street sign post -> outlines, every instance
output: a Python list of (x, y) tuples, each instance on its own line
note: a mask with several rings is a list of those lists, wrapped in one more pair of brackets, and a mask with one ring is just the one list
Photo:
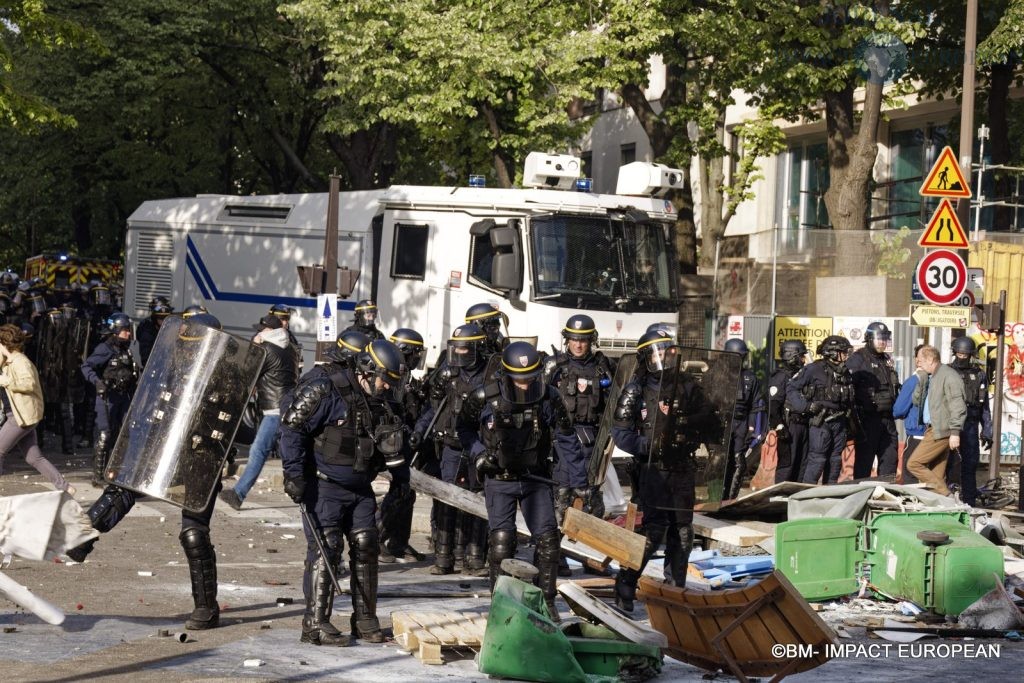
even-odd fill
[(972, 308), (965, 306), (943, 306), (921, 305), (910, 305), (910, 312), (911, 324), (920, 327), (934, 327), (967, 328), (971, 321)]
[(321, 294), (317, 296), (317, 341), (325, 343), (336, 341), (338, 334), (337, 294), (332, 293), (328, 294)]
[(925, 255), (919, 262), (916, 269), (916, 281), (921, 293), (928, 301), (941, 306), (953, 304), (963, 295), (967, 282), (967, 270), (962, 258), (954, 252), (946, 250), (936, 250)]

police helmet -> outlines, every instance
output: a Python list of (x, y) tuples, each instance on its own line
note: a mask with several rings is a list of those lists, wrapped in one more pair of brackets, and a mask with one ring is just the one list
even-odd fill
[(665, 359), (670, 350), (674, 348), (675, 344), (673, 337), (663, 330), (653, 330), (641, 336), (637, 343), (637, 351), (641, 359), (646, 363), (648, 370), (653, 371), (662, 371), (666, 366)]
[(467, 309), (465, 316), (465, 321), (467, 324), (472, 323), (478, 325), (488, 339), (494, 342), (501, 336), (500, 331), (500, 327), (503, 321), (507, 326), (507, 317), (494, 305), (490, 303), (479, 303), (471, 306)]
[(337, 337), (336, 344), (325, 351), (325, 356), (333, 362), (345, 365), (357, 354), (363, 351), (370, 342), (370, 338), (365, 334), (356, 330), (347, 330)]
[(561, 333), (563, 338), (567, 341), (572, 340), (589, 342), (594, 345), (597, 341), (598, 337), (595, 321), (590, 316), (583, 314), (575, 314), (568, 319)]
[(401, 328), (394, 331), (389, 340), (397, 346), (401, 352), (404, 358), (406, 366), (409, 371), (419, 368), (423, 359), (424, 345), (424, 341), (422, 335), (413, 329), (407, 328)]
[(542, 374), (543, 368), (540, 355), (533, 345), (524, 341), (517, 341), (509, 344), (502, 353), (502, 368), (499, 389), (503, 397), (512, 403), (521, 404), (534, 403), (543, 398), (546, 388)]
[(370, 326), (375, 325), (378, 313), (378, 308), (374, 301), (367, 299), (357, 302), (354, 312), (355, 324), (363, 326)]
[[(972, 364), (972, 360), (977, 348), (975, 342), (969, 337), (964, 336), (953, 339), (951, 345), (951, 349), (954, 355), (951, 363), (955, 368), (964, 369), (970, 368)], [(966, 354), (966, 358), (959, 358), (956, 354), (961, 353)]]
[(132, 323), (130, 318), (125, 314), (120, 312), (116, 312), (107, 317), (104, 322), (103, 329), (104, 333), (116, 335), (123, 330), (132, 330)]
[(77, 314), (77, 308), (73, 304), (69, 302), (61, 303), (60, 310), (63, 316), (66, 320), (70, 320), (75, 318)]
[(25, 338), (26, 343), (33, 338), (35, 334), (35, 330), (34, 326), (27, 322), (21, 324), (20, 328)]
[(674, 338), (677, 337), (678, 326), (672, 323), (664, 322), (657, 322), (649, 325), (645, 331), (645, 332), (659, 331), (663, 331)]
[(726, 340), (723, 349), (724, 351), (739, 354), (745, 358), (749, 352), (748, 346), (743, 339), (736, 338)]
[(222, 325), (219, 319), (205, 311), (193, 313), (187, 317), (183, 315), (183, 320), (179, 328), (179, 339), (190, 342), (205, 339), (207, 332), (204, 328), (211, 328), (217, 330), (222, 330)]
[(291, 314), (293, 313), (293, 309), (283, 304), (274, 304), (269, 309), (268, 313), (277, 317), (286, 322), (290, 320)]
[(111, 305), (111, 296), (110, 291), (106, 284), (98, 280), (94, 280), (90, 282), (89, 289), (90, 299), (92, 304), (98, 306)]
[(158, 306), (166, 306), (170, 307), (170, 302), (169, 298), (165, 296), (159, 295), (152, 298), (149, 303), (149, 308), (151, 312)]
[(795, 363), (800, 359), (807, 355), (808, 351), (803, 341), (799, 340), (791, 339), (783, 341), (780, 347), (780, 357), (783, 362), (789, 364)]
[(55, 323), (63, 321), (65, 317), (60, 308), (54, 307), (47, 310), (46, 315), (51, 323)]
[(447, 360), (449, 366), (463, 368), (475, 368), (483, 358), (482, 353), (483, 343), (486, 339), (486, 336), (478, 325), (471, 323), (457, 327), (448, 341)]
[(156, 320), (162, 320), (173, 313), (173, 309), (170, 305), (161, 303), (151, 306), (151, 317)]
[(817, 354), (825, 358), (833, 363), (838, 363), (842, 361), (840, 354), (848, 354), (852, 347), (849, 341), (844, 337), (836, 335), (830, 335), (817, 347)]
[(197, 315), (209, 314), (208, 310), (202, 304), (194, 304), (186, 307), (182, 313), (182, 318), (187, 320)]
[(16, 288), (20, 281), (19, 276), (13, 271), (8, 269), (0, 273), (0, 287), (5, 288), (10, 291)]
[[(401, 352), (395, 344), (387, 340), (379, 339), (371, 342), (355, 357), (355, 368), (358, 373), (381, 379), (388, 387), (395, 386), (402, 380), (404, 368), (404, 360)], [(370, 393), (377, 396), (384, 391), (384, 387), (378, 388), (376, 381), (370, 381)]]
[(884, 322), (877, 321), (869, 324), (865, 330), (863, 338), (865, 343), (868, 347), (873, 348), (874, 340), (881, 340), (887, 342), (892, 339), (892, 332)]

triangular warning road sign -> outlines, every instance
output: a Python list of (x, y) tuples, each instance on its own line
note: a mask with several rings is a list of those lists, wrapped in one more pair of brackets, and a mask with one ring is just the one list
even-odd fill
[(971, 198), (971, 192), (953, 152), (950, 146), (944, 148), (919, 191), (920, 196), (963, 198)]
[(951, 248), (968, 248), (968, 243), (966, 235), (949, 199), (943, 199), (931, 219), (927, 227), (922, 234), (918, 242), (919, 246), (926, 247)]

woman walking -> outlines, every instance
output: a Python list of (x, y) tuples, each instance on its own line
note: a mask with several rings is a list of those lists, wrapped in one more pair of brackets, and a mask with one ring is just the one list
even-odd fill
[(76, 491), (66, 481), (53, 464), (44, 457), (37, 444), (36, 425), (43, 420), (43, 396), (37, 369), (23, 352), (26, 336), (18, 327), (10, 324), (0, 325), (0, 401), (2, 408), (0, 415), (0, 472), (2, 472), (4, 459), (9, 453), (16, 452), (23, 454), (27, 463), (47, 477), (56, 489), (73, 495)]

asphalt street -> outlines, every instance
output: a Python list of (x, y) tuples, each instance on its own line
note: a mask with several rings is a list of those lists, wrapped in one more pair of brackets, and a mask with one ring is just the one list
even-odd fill
[[(184, 643), (175, 638), (192, 607), (187, 565), (178, 541), (180, 511), (168, 503), (144, 498), (115, 530), (103, 536), (85, 564), (32, 562), (17, 558), (1, 571), (61, 608), (68, 615), (62, 626), (49, 625), (0, 598), (0, 669), (3, 681), (79, 681), (88, 680), (175, 681), (253, 680), (303, 681), (326, 680), (393, 683), (397, 681), (484, 680), (472, 660), (472, 652), (441, 666), (427, 666), (397, 648), (393, 640), (377, 645), (358, 643), (348, 648), (322, 648), (299, 643), (302, 597), (301, 586), (304, 545), (298, 510), (280, 489), (280, 461), (271, 461), (240, 512), (219, 503), (213, 519), (212, 537), (217, 550), (221, 628), (189, 632)], [(943, 652), (855, 651), (790, 680), (883, 681), (961, 680), (981, 675), (990, 680), (1017, 680), (1024, 663), (1024, 644), (1005, 641), (980, 641), (1000, 645), (998, 656), (951, 656)], [(381, 565), (379, 613), (384, 626), (389, 629), (392, 610), (486, 611), (489, 601), (486, 579), (459, 576), (435, 577), (428, 573), (429, 562)], [(48, 450), (47, 455), (78, 489), (76, 497), (86, 508), (100, 493), (89, 482), (89, 462), (85, 455), (70, 458)], [(23, 462), (4, 462), (5, 474), (0, 479), (0, 495), (12, 495), (49, 489), (41, 476)], [(704, 681), (705, 672), (667, 657), (659, 681)], [(425, 551), (430, 502), (422, 498), (417, 505), (413, 545)], [(346, 594), (336, 601), (334, 622), (347, 633), (350, 600)], [(521, 548), (521, 557), (528, 559), (533, 550)]]

